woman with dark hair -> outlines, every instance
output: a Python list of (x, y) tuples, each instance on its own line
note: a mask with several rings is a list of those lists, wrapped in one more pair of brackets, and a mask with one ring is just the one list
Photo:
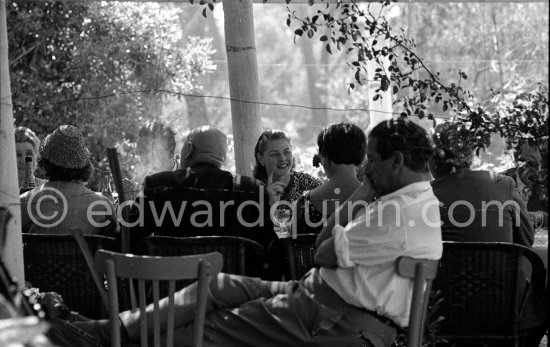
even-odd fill
[(260, 136), (255, 147), (254, 154), (256, 162), (253, 172), (253, 176), (267, 185), (267, 191), (269, 195), (269, 202), (271, 205), (280, 200), (292, 203), (297, 200), (304, 191), (313, 189), (321, 185), (321, 181), (306, 173), (293, 171), (293, 159), (292, 146), (290, 138), (284, 131), (278, 130), (266, 130)]
[(49, 181), (38, 187), (21, 195), (22, 228), (24, 232), (55, 234), (67, 234), (70, 228), (79, 227), (84, 234), (98, 234), (114, 236), (117, 226), (114, 207), (109, 199), (87, 188), (84, 184), (91, 176), (93, 172), (93, 167), (89, 159), (90, 154), (84, 143), (80, 130), (76, 127), (68, 125), (63, 125), (47, 136), (40, 147), (40, 159), (38, 164), (44, 171)]
[(334, 212), (339, 203), (344, 201), (362, 184), (357, 177), (357, 170), (365, 158), (366, 150), (366, 135), (362, 129), (352, 123), (341, 123), (331, 125), (323, 129), (319, 134), (317, 139), (318, 153), (313, 161), (321, 164), (327, 176), (328, 180), (320, 186), (309, 191), (305, 191), (299, 199), (297, 205), (297, 233), (319, 233), (323, 228), (323, 221)]

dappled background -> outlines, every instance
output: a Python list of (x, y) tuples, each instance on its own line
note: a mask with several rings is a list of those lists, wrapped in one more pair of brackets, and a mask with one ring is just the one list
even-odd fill
[[(178, 148), (187, 129), (203, 124), (214, 124), (231, 134), (230, 100), (224, 39), (222, 4), (216, 4), (212, 12), (203, 6), (186, 3), (86, 2), (51, 2), (13, 1), (8, 4), (9, 60), (16, 126), (27, 126), (36, 131), (41, 138), (61, 124), (75, 124), (83, 130), (98, 169), (107, 166), (105, 147), (118, 146), (122, 165), (129, 178), (136, 163), (135, 149), (138, 130), (143, 124), (155, 120), (167, 123), (177, 132)], [(415, 39), (417, 52), (431, 70), (440, 72), (442, 82), (459, 81), (458, 72), (462, 71), (469, 77), (459, 82), (475, 96), (474, 102), (495, 110), (522, 92), (529, 92), (548, 85), (548, 3), (446, 3), (394, 3), (386, 10), (385, 15), (394, 31)], [(299, 168), (318, 173), (311, 165), (317, 133), (323, 126), (339, 121), (351, 121), (366, 129), (369, 124), (369, 112), (374, 106), (372, 99), (377, 83), (368, 83), (349, 89), (354, 77), (350, 58), (339, 51), (328, 52), (318, 36), (294, 36), (295, 23), (286, 24), (288, 10), (303, 16), (311, 16), (327, 5), (286, 4), (254, 4), (255, 33), (259, 75), (262, 128), (279, 128), (288, 132), (294, 140)], [(495, 137), (492, 146), (477, 164), (499, 170), (511, 165), (510, 156), (505, 156), (503, 142)], [(435, 104), (430, 111), (438, 121), (453, 115)], [(226, 165), (234, 170), (231, 158)], [(396, 106), (395, 116), (402, 112)], [(361, 4), (366, 7), (379, 4)]]

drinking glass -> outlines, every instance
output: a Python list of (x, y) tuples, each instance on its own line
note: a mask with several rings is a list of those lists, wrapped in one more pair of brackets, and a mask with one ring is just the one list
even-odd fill
[(288, 228), (287, 228), (292, 217), (292, 211), (290, 207), (283, 205), (279, 205), (274, 212), (274, 219), (276, 223), (280, 228), (277, 233), (280, 238), (284, 238), (289, 236)]

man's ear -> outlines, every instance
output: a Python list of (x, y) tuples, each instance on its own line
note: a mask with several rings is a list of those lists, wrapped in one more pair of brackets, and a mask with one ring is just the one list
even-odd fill
[(393, 162), (393, 167), (396, 168), (400, 167), (400, 166), (404, 165), (404, 157), (401, 151), (394, 151), (393, 154), (392, 158)]
[(194, 147), (192, 143), (191, 142), (187, 142), (185, 145), (186, 147), (185, 158), (188, 159), (192, 156), (194, 149)]

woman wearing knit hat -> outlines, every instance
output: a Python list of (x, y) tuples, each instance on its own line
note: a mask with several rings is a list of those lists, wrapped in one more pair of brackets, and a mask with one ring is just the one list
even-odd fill
[(22, 226), (23, 232), (45, 233), (52, 234), (65, 234), (73, 227), (78, 227), (86, 234), (99, 234), (113, 236), (117, 228), (117, 224), (115, 212), (112, 202), (100, 194), (92, 191), (85, 186), (93, 171), (93, 167), (89, 159), (90, 154), (84, 143), (83, 135), (78, 128), (70, 125), (62, 125), (44, 139), (40, 147), (40, 159), (38, 164), (44, 171), (49, 181), (33, 190), (21, 195), (22, 211)]

